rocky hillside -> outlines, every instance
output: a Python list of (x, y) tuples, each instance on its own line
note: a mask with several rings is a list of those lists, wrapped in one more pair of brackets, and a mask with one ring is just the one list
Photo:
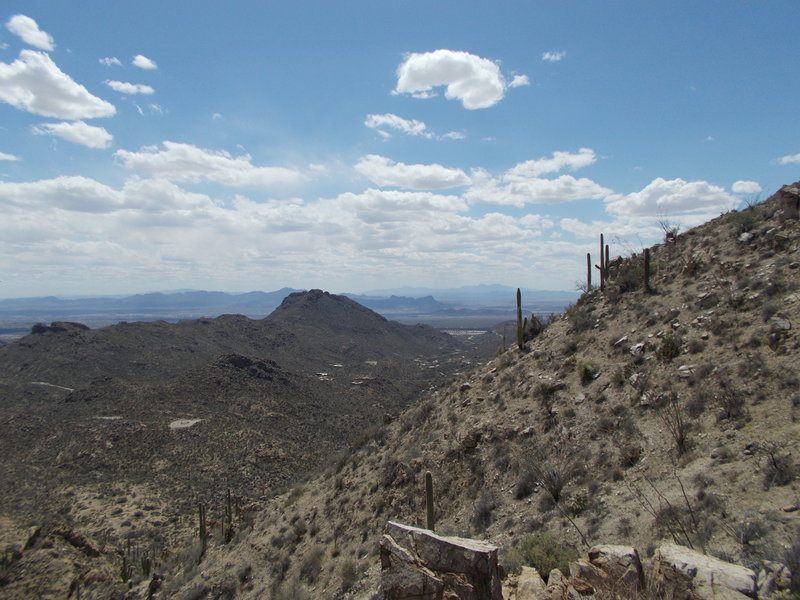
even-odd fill
[(193, 526), (198, 502), (214, 504), (230, 489), (239, 507), (260, 501), (319, 469), (320, 463), (344, 451), (400, 410), (422, 391), (469, 360), (463, 344), (427, 326), (406, 326), (391, 322), (346, 298), (314, 290), (290, 295), (275, 313), (260, 321), (237, 315), (168, 324), (163, 322), (127, 323), (96, 330), (72, 322), (37, 326), (30, 335), (0, 349), (0, 455), (0, 538), (18, 536), (21, 523), (38, 524), (54, 516), (82, 529), (80, 535), (101, 535), (108, 544), (134, 543), (163, 547)]
[[(604, 290), (592, 289), (520, 350), (516, 345), (420, 399), (342, 460), (332, 463), (324, 474), (262, 504), (258, 513), (242, 512), (231, 538), (215, 529), (203, 555), (198, 537), (182, 551), (154, 555), (156, 577), (137, 568), (131, 574), (130, 585), (113, 588), (134, 598), (378, 598), (378, 540), (388, 521), (425, 525), (424, 474), (433, 473), (437, 532), (485, 539), (502, 548), (500, 561), (511, 574), (549, 548), (564, 558), (595, 543), (633, 543), (647, 556), (662, 542), (672, 542), (752, 567), (764, 560), (782, 560), (800, 548), (800, 492), (797, 478), (800, 459), (800, 374), (797, 327), (800, 322), (800, 228), (797, 221), (800, 186), (795, 183), (761, 204), (723, 216), (650, 249), (650, 277), (646, 287), (641, 253), (615, 263)], [(63, 546), (64, 536), (47, 530), (6, 567), (10, 581), (45, 553), (42, 535)], [(85, 597), (107, 597), (111, 585), (75, 572), (72, 580)], [(87, 573), (123, 556), (110, 549), (81, 562)]]

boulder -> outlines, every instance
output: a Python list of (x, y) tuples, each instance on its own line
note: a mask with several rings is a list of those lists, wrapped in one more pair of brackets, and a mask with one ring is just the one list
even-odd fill
[(429, 530), (396, 523), (390, 521), (381, 540), (382, 583), (385, 597), (391, 599), (412, 598), (437, 599), (453, 593), (459, 598), (479, 600), (502, 600), (501, 581), (497, 547), (485, 542), (464, 538), (440, 536)]
[(532, 567), (523, 566), (517, 582), (516, 595), (516, 600), (544, 600), (549, 599), (547, 592), (546, 584), (536, 569)]
[(675, 544), (665, 544), (657, 550), (652, 560), (653, 580), (661, 595), (679, 600), (744, 600), (757, 597), (756, 574), (751, 570), (741, 566), (732, 564)]

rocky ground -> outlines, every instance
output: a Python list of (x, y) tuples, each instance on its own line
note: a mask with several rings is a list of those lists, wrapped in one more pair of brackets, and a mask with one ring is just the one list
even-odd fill
[[(514, 346), (422, 398), (327, 469), (325, 473), (263, 503), (255, 513), (241, 513), (232, 538), (216, 533), (198, 565), (198, 541), (181, 551), (153, 557), (154, 576), (136, 568), (129, 581), (128, 597), (186, 598), (379, 598), (378, 542), (388, 521), (425, 525), (424, 473), (433, 474), (437, 532), (487, 540), (501, 549), (500, 562), (507, 573), (517, 573), (542, 546), (581, 554), (596, 544), (633, 544), (647, 559), (668, 541), (757, 570), (767, 561), (785, 560), (800, 548), (800, 492), (797, 479), (800, 444), (800, 368), (798, 362), (800, 306), (800, 226), (796, 217), (800, 193), (797, 184), (763, 203), (726, 215), (650, 249), (651, 274), (646, 288), (642, 253), (616, 263), (604, 290), (592, 289), (521, 350)], [(6, 566), (13, 589), (27, 552)], [(101, 597), (102, 585), (81, 581), (84, 597)]]

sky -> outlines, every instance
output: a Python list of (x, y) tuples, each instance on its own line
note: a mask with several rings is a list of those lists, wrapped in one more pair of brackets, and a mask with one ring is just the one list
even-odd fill
[(129, 294), (161, 290), (198, 289), (240, 292), (288, 287), (347, 292), (414, 286), (441, 288), (496, 283), (530, 288), (572, 290), (585, 278), (586, 252), (596, 253), (602, 231), (614, 255), (635, 253), (663, 238), (665, 225), (686, 229), (774, 193), (781, 186), (800, 179), (800, 48), (795, 34), (800, 12), (797, 0), (672, 0), (664, 3), (627, 0), (526, 0), (280, 1), (140, 0), (136, 2), (6, 0), (0, 10), (0, 298), (54, 295)]

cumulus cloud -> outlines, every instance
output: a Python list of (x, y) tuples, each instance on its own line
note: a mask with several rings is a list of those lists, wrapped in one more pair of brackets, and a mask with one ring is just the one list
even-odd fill
[(188, 181), (192, 182), (209, 181), (231, 186), (250, 186), (261, 187), (279, 184), (289, 184), (301, 182), (305, 178), (299, 171), (282, 167), (254, 166), (248, 154), (234, 157), (225, 151), (216, 151), (204, 149), (188, 144), (164, 141), (162, 151), (155, 147), (142, 148), (138, 153), (119, 149), (113, 154), (125, 167), (157, 177), (175, 181)]
[(476, 169), (473, 173), (473, 184), (463, 196), (474, 204), (495, 204), (521, 207), (527, 204), (557, 204), (578, 200), (603, 198), (613, 191), (587, 178), (576, 178), (570, 175), (562, 175), (553, 179), (534, 177), (524, 178), (518, 176), (512, 179), (497, 179), (490, 176), (488, 172)]
[(738, 200), (722, 188), (703, 181), (688, 182), (682, 179), (666, 180), (662, 178), (657, 178), (640, 191), (629, 194), (611, 194), (605, 199), (607, 212), (614, 215), (643, 216), (671, 215), (677, 213), (686, 213), (724, 211), (729, 210), (737, 204)]
[(59, 69), (46, 53), (24, 49), (17, 60), (10, 64), (0, 62), (0, 100), (20, 109), (42, 116), (66, 119), (77, 119), (103, 117), (114, 115), (116, 110), (112, 104), (93, 95), (83, 86), (77, 83)]
[(794, 163), (800, 163), (800, 154), (793, 155), (786, 155), (778, 159), (779, 164), (784, 165)]
[(157, 64), (152, 60), (140, 54), (135, 56), (132, 60), (132, 64), (137, 67), (147, 70), (153, 70), (157, 69)]
[(741, 180), (733, 183), (731, 190), (735, 193), (752, 194), (756, 194), (762, 191), (761, 185), (756, 182), (752, 181), (747, 181)]
[(44, 123), (33, 127), (32, 130), (35, 134), (44, 135), (53, 135), (65, 140), (91, 148), (100, 149), (110, 147), (113, 137), (108, 131), (101, 127), (93, 126), (89, 125), (84, 122), (80, 121), (55, 123)]
[(108, 80), (104, 83), (112, 89), (118, 92), (126, 94), (153, 94), (155, 90), (151, 86), (143, 84), (134, 84), (112, 80)]
[(566, 51), (548, 51), (543, 53), (542, 60), (546, 62), (558, 62), (562, 60), (566, 55)]
[(589, 148), (580, 148), (578, 153), (573, 153), (561, 151), (555, 151), (551, 158), (542, 158), (530, 160), (520, 163), (506, 173), (505, 180), (510, 181), (521, 178), (537, 177), (544, 174), (557, 172), (568, 169), (573, 171), (595, 163), (597, 158), (593, 150)]
[(45, 51), (53, 51), (55, 47), (53, 37), (41, 30), (35, 20), (22, 14), (11, 17), (6, 24), (6, 28), (13, 33), (18, 36), (25, 42), (30, 45)]
[(400, 162), (395, 162), (385, 157), (377, 155), (368, 155), (361, 158), (354, 168), (359, 173), (369, 179), (375, 184), (382, 187), (389, 186), (420, 190), (444, 189), (466, 185), (470, 183), (470, 177), (460, 169), (445, 167), (439, 164), (407, 164)]
[(6, 153), (0, 152), (0, 160), (5, 161), (17, 161), (21, 160), (20, 158), (14, 155)]
[[(430, 52), (408, 54), (397, 70), (397, 83), (393, 94), (407, 93), (418, 98), (428, 98), (435, 95), (434, 88), (446, 85), (445, 98), (460, 100), (464, 107), (471, 110), (490, 107), (502, 100), (509, 85), (501, 73), (498, 65), (493, 61), (462, 51), (441, 49)], [(524, 76), (518, 76), (513, 79), (520, 85)]]
[(121, 66), (121, 62), (118, 58), (114, 57), (106, 57), (99, 59), (100, 63), (106, 66), (110, 66), (114, 65), (117, 66)]
[(530, 85), (530, 78), (526, 75), (516, 75), (508, 85), (508, 87), (513, 88), (517, 87)]
[(592, 164), (598, 160), (593, 150), (588, 148), (582, 148), (576, 153), (557, 151), (551, 156), (525, 161), (516, 165), (498, 177), (494, 177), (485, 170), (480, 169), (473, 171), (473, 185), (464, 195), (470, 202), (518, 206), (529, 204), (552, 204), (584, 199), (596, 199), (605, 197), (613, 191), (587, 178), (576, 178), (570, 175), (562, 175), (556, 178), (544, 178), (540, 175), (555, 173), (566, 169), (575, 170)]
[(59, 209), (78, 212), (97, 213), (113, 211), (121, 207), (123, 203), (121, 194), (111, 188), (92, 179), (80, 176), (64, 176), (51, 179), (22, 183), (0, 182), (0, 205), (9, 208), (20, 208), (25, 210), (46, 209)]

